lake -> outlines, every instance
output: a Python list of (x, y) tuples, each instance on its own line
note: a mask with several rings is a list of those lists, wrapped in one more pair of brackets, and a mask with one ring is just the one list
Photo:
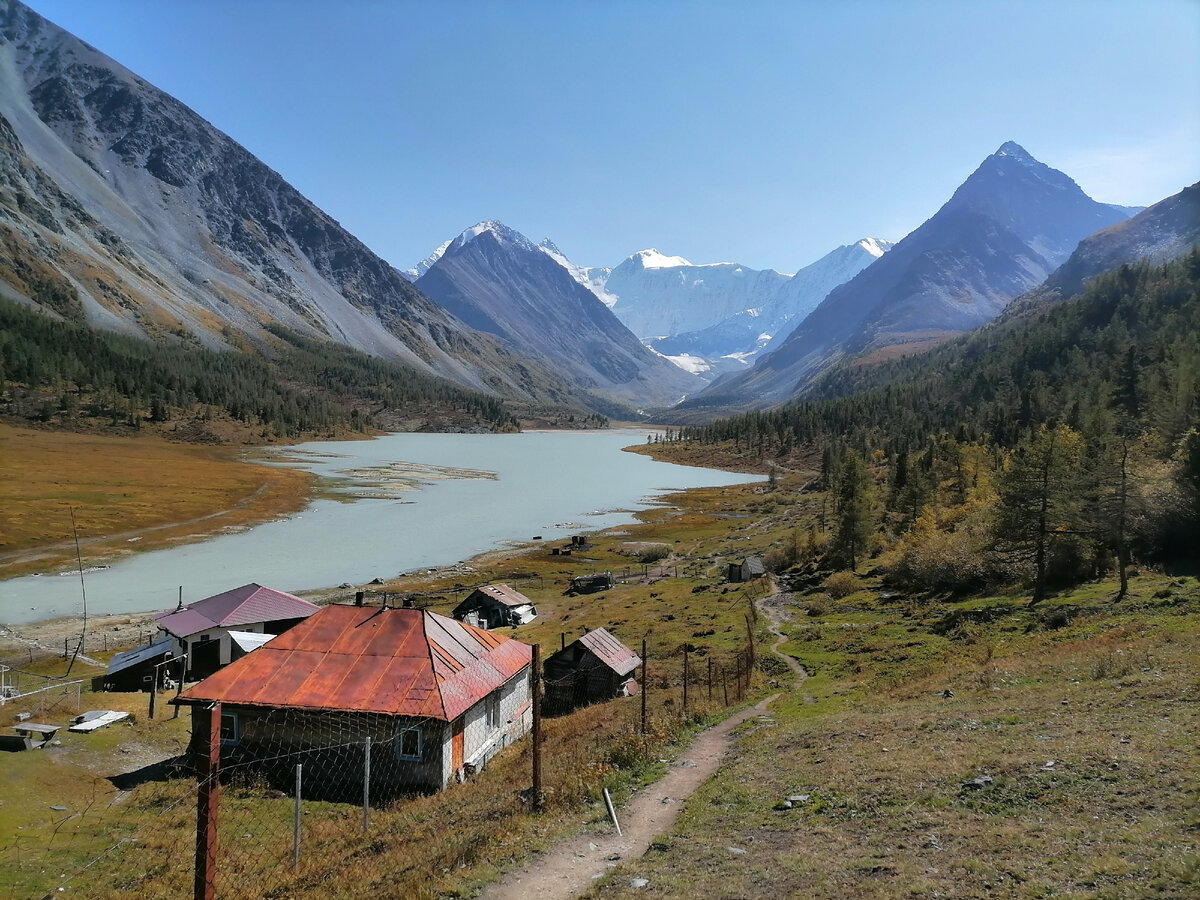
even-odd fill
[[(663, 493), (687, 488), (730, 485), (762, 480), (760, 476), (673, 465), (621, 450), (645, 439), (645, 432), (614, 430), (579, 432), (533, 432), (506, 435), (396, 434), (365, 441), (308, 443), (287, 448), (275, 464), (296, 466), (332, 480), (341, 499), (317, 498), (296, 515), (198, 542), (134, 555), (86, 575), (88, 612), (97, 615), (174, 608), (182, 585), (185, 604), (252, 581), (287, 591), (332, 587), (347, 582), (358, 585), (418, 569), (450, 564), (538, 536), (550, 542), (576, 532), (631, 523), (636, 511), (652, 507)], [(78, 572), (16, 578), (0, 582), (0, 623), (17, 624), (82, 614)]]

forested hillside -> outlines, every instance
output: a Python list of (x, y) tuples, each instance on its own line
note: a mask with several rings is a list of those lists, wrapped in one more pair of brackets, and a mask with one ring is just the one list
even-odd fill
[(130, 427), (173, 421), (187, 426), (181, 436), (190, 439), (213, 439), (210, 425), (219, 419), (252, 428), (256, 437), (268, 439), (332, 433), (345, 429), (365, 431), (373, 427), (396, 427), (401, 420), (434, 421), (440, 426), (500, 430), (516, 428), (516, 420), (502, 402), (396, 364), (337, 345), (314, 341), (280, 326), (269, 327), (276, 343), (270, 356), (238, 352), (215, 352), (191, 346), (159, 344), (66, 322), (0, 298), (0, 416), (76, 426), (83, 420)]
[(918, 589), (965, 591), (1014, 580), (1028, 580), (1036, 601), (1053, 587), (1124, 569), (1130, 560), (1194, 566), (1200, 556), (1200, 340), (1200, 249), (1166, 266), (1123, 266), (1096, 279), (1074, 300), (1028, 311), (918, 357), (841, 372), (813, 390), (827, 397), (668, 433), (668, 441), (715, 446), (782, 465), (813, 443), (823, 448), (821, 481), (810, 488), (831, 493), (825, 526), (778, 552), (777, 569), (820, 554), (828, 564), (854, 569), (867, 557), (878, 556), (896, 582)]

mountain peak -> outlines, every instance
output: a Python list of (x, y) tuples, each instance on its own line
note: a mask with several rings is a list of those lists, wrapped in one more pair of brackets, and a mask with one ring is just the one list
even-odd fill
[(659, 268), (666, 268), (680, 266), (689, 266), (693, 264), (681, 256), (668, 256), (653, 248), (648, 248), (632, 255), (629, 259), (638, 262), (644, 269)]
[(894, 246), (894, 242), (875, 238), (865, 238), (855, 243), (861, 248), (873, 257), (878, 258), (882, 256)]
[(498, 242), (514, 245), (522, 249), (533, 251), (539, 249), (536, 245), (522, 234), (496, 220), (484, 220), (463, 231), (451, 244), (450, 249), (457, 250), (468, 244), (484, 233), (491, 234)]
[(1033, 157), (1022, 147), (1014, 141), (1005, 141), (998, 149), (994, 155), (1011, 157), (1015, 160), (1027, 164), (1035, 164), (1040, 162)]

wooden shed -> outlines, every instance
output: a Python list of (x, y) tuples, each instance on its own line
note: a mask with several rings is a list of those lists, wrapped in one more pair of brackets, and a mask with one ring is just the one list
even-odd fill
[(730, 563), (727, 568), (727, 580), (734, 583), (750, 581), (766, 575), (766, 569), (762, 559), (758, 557), (748, 557), (737, 563)]
[(545, 699), (542, 707), (548, 715), (563, 715), (578, 707), (636, 693), (639, 688), (632, 675), (643, 660), (604, 628), (596, 628), (547, 658), (544, 665)]
[(504, 626), (524, 625), (537, 617), (537, 610), (531, 599), (506, 584), (494, 584), (481, 587), (471, 592), (452, 612), (454, 618), (477, 627), (489, 629)]

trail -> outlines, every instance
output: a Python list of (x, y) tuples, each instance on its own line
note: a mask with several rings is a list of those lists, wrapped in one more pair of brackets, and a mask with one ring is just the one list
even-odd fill
[[(725, 755), (736, 741), (731, 732), (750, 718), (763, 714), (782, 693), (775, 693), (749, 708), (740, 711), (700, 733), (662, 779), (638, 792), (618, 813), (624, 836), (612, 832), (582, 834), (554, 846), (521, 868), (511, 871), (479, 894), (481, 900), (523, 900), (534, 897), (544, 900), (568, 900), (588, 891), (596, 878), (607, 874), (618, 862), (640, 858), (648, 850), (653, 839), (671, 828), (681, 813), (683, 802), (718, 769)], [(786, 616), (779, 604), (780, 594), (773, 592), (756, 605), (768, 619), (770, 630), (777, 638), (769, 649), (783, 660), (797, 676), (793, 688), (799, 687), (808, 675), (796, 660), (777, 651), (787, 639), (778, 628)]]

